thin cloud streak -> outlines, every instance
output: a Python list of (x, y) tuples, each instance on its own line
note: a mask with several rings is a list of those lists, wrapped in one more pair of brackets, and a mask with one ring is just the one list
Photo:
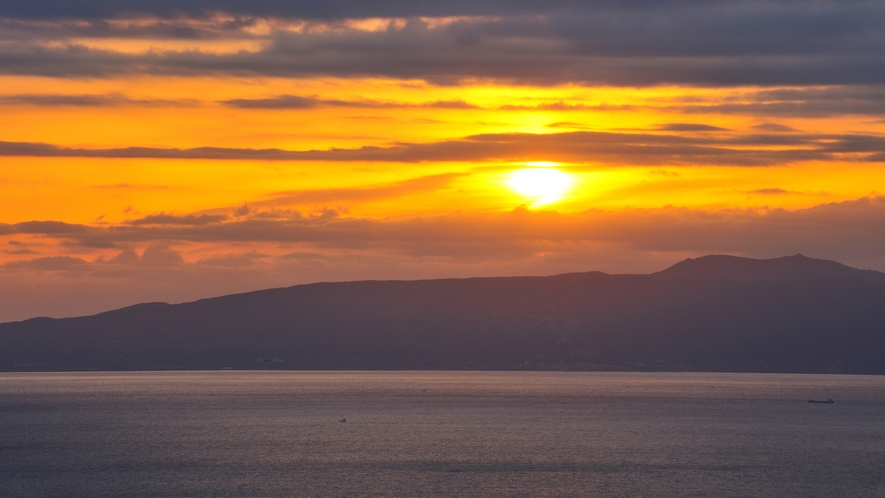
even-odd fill
[(480, 107), (460, 100), (435, 101), (418, 104), (395, 102), (386, 102), (371, 100), (350, 101), (331, 99), (323, 99), (313, 96), (281, 95), (272, 98), (250, 99), (232, 99), (219, 102), (223, 105), (230, 107), (244, 109), (287, 110), (298, 109), (313, 109), (323, 107), (334, 107), (378, 109), (415, 108), (464, 109), (480, 109)]
[(0, 106), (28, 106), (56, 108), (61, 107), (113, 107), (126, 106), (149, 107), (191, 107), (201, 105), (198, 101), (187, 99), (172, 100), (166, 99), (132, 99), (119, 94), (99, 95), (92, 95), (88, 94), (78, 95), (54, 94), (20, 94), (16, 95), (6, 95), (0, 96)]
[[(308, 161), (370, 161), (412, 163), (431, 161), (452, 161), (479, 162), (491, 160), (548, 160), (635, 165), (772, 166), (804, 161), (856, 161), (879, 162), (885, 150), (885, 138), (873, 135), (755, 134), (731, 136), (694, 136), (666, 134), (593, 132), (578, 131), (552, 134), (485, 134), (469, 136), (462, 139), (423, 144), (403, 143), (387, 147), (367, 146), (355, 149), (340, 149), (295, 151), (276, 149), (201, 147), (191, 149), (139, 147), (100, 149), (71, 148), (39, 143), (17, 142), (0, 142), (0, 156), (126, 158), (242, 160)], [(688, 125), (697, 131), (718, 131), (695, 125)], [(682, 130), (686, 125), (676, 125)]]

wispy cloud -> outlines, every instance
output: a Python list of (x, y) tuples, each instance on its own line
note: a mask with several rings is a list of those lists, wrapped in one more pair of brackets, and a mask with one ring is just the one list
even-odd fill
[(748, 193), (754, 194), (769, 195), (777, 195), (790, 193), (790, 192), (781, 188), (774, 187), (772, 188), (765, 188), (748, 191)]
[(219, 223), (227, 219), (225, 215), (212, 215), (208, 214), (194, 215), (177, 215), (161, 213), (159, 214), (151, 215), (138, 219), (126, 222), (131, 225), (174, 225), (197, 226)]
[(434, 101), (416, 104), (397, 102), (386, 102), (374, 100), (349, 100), (324, 99), (313, 96), (281, 95), (271, 98), (249, 99), (233, 99), (222, 101), (222, 104), (230, 107), (246, 109), (287, 110), (296, 109), (310, 109), (324, 107), (371, 108), (379, 109), (390, 108), (428, 108), (451, 109), (476, 109), (480, 107), (460, 100)]
[(698, 132), (717, 131), (727, 131), (727, 129), (721, 127), (696, 123), (667, 123), (658, 126), (658, 129), (666, 131)]
[(128, 106), (151, 107), (174, 107), (195, 106), (201, 104), (197, 101), (189, 99), (172, 100), (164, 99), (132, 99), (120, 94), (83, 94), (79, 95), (57, 94), (18, 94), (14, 95), (0, 95), (0, 105), (10, 106), (17, 105), (22, 105), (44, 107), (107, 107)]

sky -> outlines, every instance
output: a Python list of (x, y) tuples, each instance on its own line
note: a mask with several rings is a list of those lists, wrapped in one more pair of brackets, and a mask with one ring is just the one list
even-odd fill
[(799, 253), (885, 272), (885, 2), (819, 0), (451, 1), (95, 0), (18, 0), (0, 5), (0, 321), (84, 315), (147, 301), (180, 302), (238, 292), (322, 281), (559, 274), (569, 272), (650, 273), (690, 257), (717, 253), (765, 259)]

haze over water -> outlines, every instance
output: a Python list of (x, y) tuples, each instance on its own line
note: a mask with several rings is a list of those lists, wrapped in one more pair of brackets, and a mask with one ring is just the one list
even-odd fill
[[(884, 496), (885, 487), (885, 377), (812, 375), (512, 372), (186, 372), (0, 374), (0, 496), (95, 496), (800, 496)], [(810, 404), (807, 400), (833, 398), (835, 404)]]

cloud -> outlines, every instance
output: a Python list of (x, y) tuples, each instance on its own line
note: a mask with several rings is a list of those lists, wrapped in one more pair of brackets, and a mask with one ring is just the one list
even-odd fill
[(748, 193), (754, 194), (769, 195), (775, 195), (791, 193), (789, 191), (779, 188), (763, 188), (749, 191)]
[(87, 0), (60, 4), (51, 0), (33, 0), (26, 3), (4, 3), (0, 9), (0, 16), (34, 19), (76, 18), (83, 19), (96, 19), (144, 14), (173, 18), (180, 15), (209, 16), (218, 11), (247, 16), (265, 16), (328, 20), (357, 18), (470, 15), (513, 13), (535, 13), (544, 10), (578, 6), (583, 2), (555, 0), (547, 2), (509, 2), (497, 0), (478, 2), (455, 0), (447, 2), (419, 2), (401, 1), (363, 2), (352, 0), (332, 0), (321, 2), (301, 0), (282, 2), (271, 0), (257, 0), (247, 1), (227, 0), (223, 1), (193, 0), (186, 2), (163, 0), (135, 2), (118, 2), (110, 0)]
[(134, 263), (138, 261), (140, 257), (132, 248), (127, 248), (108, 261), (112, 264), (129, 264)]
[[(645, 251), (740, 252), (750, 254), (782, 254), (819, 251), (850, 256), (878, 254), (885, 250), (885, 234), (880, 229), (885, 221), (885, 197), (871, 197), (795, 210), (778, 209), (768, 210), (746, 209), (704, 210), (683, 208), (596, 210), (572, 214), (518, 209), (508, 213), (459, 213), (428, 217), (386, 220), (366, 218), (323, 217), (253, 218), (198, 225), (125, 225), (89, 227), (79, 231), (46, 231), (45, 236), (61, 241), (82, 242), (96, 240), (119, 245), (149, 244), (141, 261), (182, 262), (181, 256), (169, 248), (168, 243), (293, 243), (332, 250), (393, 250), (405, 253), (456, 257), (535, 252), (538, 247), (588, 243), (618, 244)], [(781, 189), (764, 189), (773, 194)]]
[(763, 123), (752, 126), (753, 129), (765, 132), (784, 133), (798, 131), (791, 127), (785, 125), (774, 123)]
[(147, 266), (156, 267), (179, 266), (184, 263), (182, 256), (177, 252), (169, 248), (168, 244), (160, 242), (150, 245), (146, 248), (138, 261), (139, 264)]
[(38, 254), (38, 252), (28, 249), (19, 249), (11, 250), (5, 249), (1, 251), (0, 251), (6, 254), (19, 255), (34, 254)]
[(316, 97), (310, 97), (291, 95), (282, 95), (274, 98), (256, 99), (233, 99), (222, 101), (221, 104), (231, 107), (249, 109), (272, 109), (276, 110), (291, 109), (310, 109), (318, 107), (322, 105), (336, 105), (339, 101), (324, 101)]
[(414, 107), (421, 107), (445, 109), (459, 109), (463, 110), (470, 109), (479, 109), (480, 107), (466, 102), (462, 100), (449, 100), (447, 101), (435, 101), (417, 105)]
[(212, 215), (208, 214), (194, 215), (185, 215), (181, 216), (169, 214), (161, 213), (160, 214), (150, 215), (139, 219), (128, 221), (127, 224), (134, 225), (181, 225), (198, 226), (219, 223), (227, 219), (225, 215)]
[(221, 160), (336, 161), (375, 161), (412, 163), (426, 161), (453, 161), (476, 162), (492, 160), (552, 160), (568, 162), (587, 162), (623, 165), (701, 165), (758, 166), (781, 165), (802, 161), (819, 160), (881, 161), (881, 156), (885, 151), (885, 138), (876, 135), (784, 134), (771, 135), (703, 136), (685, 136), (665, 134), (574, 131), (565, 133), (537, 134), (518, 133), (473, 135), (460, 139), (426, 143), (398, 143), (388, 147), (368, 146), (355, 149), (336, 149), (300, 151), (214, 147), (200, 147), (191, 149), (136, 147), (104, 149), (71, 148), (39, 143), (17, 142), (0, 142), (0, 156), (144, 158), (213, 159)]
[(667, 123), (658, 126), (658, 129), (665, 131), (685, 131), (689, 132), (694, 131), (728, 131), (728, 129), (710, 125), (690, 123)]
[(147, 99), (132, 99), (119, 94), (95, 95), (88, 94), (80, 95), (52, 94), (17, 94), (0, 96), (0, 105), (10, 106), (15, 105), (22, 105), (42, 107), (105, 107), (128, 106), (155, 107), (175, 107), (200, 105), (197, 101), (185, 99), (181, 100)]
[[(239, 75), (293, 77), (380, 77), (452, 84), (468, 80), (486, 80), (545, 85), (569, 83), (640, 86), (664, 84), (722, 86), (881, 85), (885, 56), (881, 51), (885, 20), (885, 6), (873, 0), (797, 2), (775, 0), (744, 2), (700, 2), (688, 0), (661, 2), (429, 2), (333, 2), (255, 2), (122, 3), (116, 6), (95, 0), (63, 5), (45, 0), (37, 7), (19, 7), (20, 2), (4, 2), (0, 16), (16, 21), (0, 27), (10, 42), (0, 44), (0, 70), (5, 74), (96, 77), (139, 73), (190, 75)], [(77, 40), (88, 37), (200, 40), (259, 40), (264, 48), (217, 54), (209, 50), (158, 50), (135, 54), (92, 48)], [(355, 21), (370, 18), (387, 18), (389, 22), (361, 23)], [(52, 22), (35, 22), (27, 19), (48, 19)]]
[[(885, 111), (885, 85), (843, 85), (826, 87), (764, 89), (734, 97), (723, 103), (711, 103), (679, 105), (677, 101), (672, 103), (673, 110), (684, 113), (723, 114), (742, 114), (775, 117), (795, 117), (824, 118), (843, 115), (881, 116)], [(770, 127), (767, 131), (789, 131), (771, 123), (761, 125)]]
[(0, 223), (0, 234), (10, 234), (14, 233), (27, 234), (39, 234), (50, 235), (69, 234), (84, 233), (90, 231), (90, 227), (84, 225), (72, 224), (56, 221), (30, 221), (14, 224), (6, 224)]
[(415, 104), (392, 102), (385, 102), (374, 100), (362, 100), (350, 101), (330, 99), (323, 99), (313, 96), (281, 95), (273, 98), (253, 99), (233, 99), (221, 101), (223, 105), (236, 108), (249, 109), (283, 110), (302, 109), (311, 109), (321, 107), (375, 108), (430, 108), (453, 109), (478, 109), (479, 107), (460, 100), (437, 101)]
[[(523, 1), (487, 0), (481, 1), (453, 0), (446, 2), (417, 2), (405, 0), (389, 0), (377, 2), (363, 2), (355, 0), (329, 0), (322, 2), (299, 0), (284, 2), (273, 0), (190, 0), (186, 2), (167, 0), (121, 2), (110, 0), (84, 0), (62, 3), (52, 0), (32, 0), (26, 3), (16, 2), (4, 3), (0, 8), (0, 17), (34, 19), (76, 19), (80, 20), (156, 16), (165, 21), (172, 21), (183, 16), (201, 19), (214, 19), (219, 12), (232, 14), (236, 17), (232, 20), (223, 17), (228, 23), (245, 22), (254, 17), (270, 17), (330, 21), (353, 19), (474, 16), (535, 16), (556, 13), (574, 13), (598, 12), (602, 15), (636, 15), (697, 10), (713, 10), (730, 7), (734, 10), (748, 10), (755, 13), (772, 15), (795, 8), (785, 1), (754, 2), (736, 8), (733, 2), (718, 0), (699, 2), (695, 0), (638, 0), (626, 4), (613, 0), (567, 0)], [(807, 5), (806, 11), (824, 10), (835, 3), (831, 1)], [(853, 2), (864, 7), (876, 7), (875, 2)], [(740, 27), (731, 27), (724, 34), (740, 31)], [(800, 19), (794, 24), (803, 24)]]
[(87, 270), (88, 262), (82, 259), (66, 256), (54, 256), (50, 257), (35, 258), (28, 260), (15, 261), (4, 264), (3, 267), (9, 270), (16, 270), (53, 271), (62, 271)]

